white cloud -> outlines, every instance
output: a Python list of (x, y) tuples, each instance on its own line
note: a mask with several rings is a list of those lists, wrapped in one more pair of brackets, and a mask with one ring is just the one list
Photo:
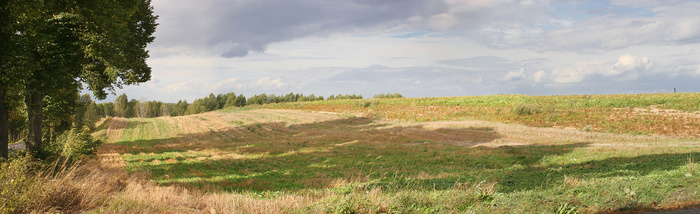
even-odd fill
[(700, 1), (622, 0), (601, 1), (579, 0), (433, 0), (374, 1), (370, 0), (291, 0), (287, 1), (265, 0), (205, 0), (194, 2), (183, 0), (154, 0), (155, 13), (160, 16), (155, 43), (149, 47), (152, 58), (147, 61), (153, 68), (153, 78), (161, 81), (125, 87), (131, 96), (173, 101), (203, 97), (211, 92), (222, 93), (231, 91), (248, 95), (264, 93), (313, 93), (320, 95), (343, 93), (360, 93), (370, 96), (377, 93), (400, 92), (407, 96), (450, 96), (510, 93), (540, 94), (563, 93), (625, 93), (633, 91), (656, 91), (679, 86), (699, 90), (697, 80), (700, 76), (700, 54), (694, 50), (700, 42)]
[(238, 83), (239, 78), (229, 78), (231, 79), (226, 79), (215, 83), (207, 87), (208, 91), (214, 92), (217, 93), (223, 93), (232, 91), (236, 90), (240, 90), (244, 88), (243, 87), (242, 84)]
[[(615, 78), (613, 80), (624, 80), (637, 79), (639, 76), (649, 74), (655, 71), (651, 70), (653, 65), (648, 57), (639, 57), (627, 54), (619, 57), (617, 61), (588, 61), (578, 62), (563, 68), (553, 69), (551, 76), (553, 82), (558, 83), (576, 83), (583, 82), (588, 77), (595, 76), (599, 76), (607, 78)], [(543, 77), (541, 72), (538, 77), (535, 78), (535, 82), (541, 81)]]
[(180, 83), (172, 84), (164, 87), (168, 94), (169, 93), (173, 94), (185, 91), (189, 91), (193, 89), (189, 82), (182, 82)]
[(631, 72), (635, 74), (647, 71), (652, 65), (652, 64), (648, 57), (638, 57), (630, 55), (621, 55), (618, 60), (608, 71), (603, 73), (604, 76), (617, 76), (626, 73)]
[[(672, 3), (653, 1), (633, 1), (614, 1), (612, 4), (625, 5), (599, 9), (604, 10), (617, 11), (598, 14), (592, 13), (582, 13), (590, 17), (567, 20), (566, 15), (562, 18), (545, 17), (538, 23), (533, 23), (515, 28), (508, 28), (504, 25), (493, 25), (484, 29), (483, 42), (489, 42), (494, 47), (507, 49), (524, 47), (541, 52), (553, 51), (562, 52), (597, 53), (612, 50), (645, 45), (670, 45), (693, 44), (700, 43), (700, 2), (692, 1)], [(558, 24), (550, 20), (563, 20), (568, 24)], [(624, 8), (638, 3), (637, 9)]]
[(430, 17), (427, 23), (428, 27), (439, 30), (446, 30), (456, 26), (459, 24), (459, 20), (454, 15), (447, 13), (442, 13)]
[(546, 73), (546, 72), (542, 70), (538, 70), (540, 71), (535, 72), (533, 76), (533, 79), (535, 83), (537, 83), (544, 82), (547, 74)]
[(525, 79), (526, 77), (524, 68), (522, 68), (518, 71), (513, 71), (507, 72), (509, 73), (505, 75), (502, 80), (505, 81), (511, 81)]
[(676, 0), (624, 0), (611, 0), (610, 3), (614, 5), (631, 7), (633, 8), (654, 7), (661, 6), (665, 4), (674, 4), (682, 1)]
[(281, 79), (276, 79), (270, 80), (270, 78), (269, 77), (265, 77), (260, 79), (259, 79), (254, 85), (258, 87), (262, 87), (264, 89), (279, 89), (284, 87), (288, 84), (282, 82)]
[(408, 20), (415, 17), (428, 17), (445, 12), (447, 8), (443, 2), (439, 1), (408, 0), (402, 1), (348, 1), (287, 0), (283, 1), (271, 0), (241, 0), (237, 1), (215, 0), (203, 0), (195, 2), (187, 0), (155, 0), (153, 4), (160, 23), (156, 36), (155, 46), (172, 47), (185, 47), (193, 51), (207, 51), (211, 54), (229, 58), (246, 56), (251, 52), (263, 52), (270, 44), (308, 37), (322, 37), (337, 33), (368, 32), (380, 32), (402, 26)]
[(600, 73), (600, 68), (602, 63), (594, 61), (590, 62), (578, 62), (570, 66), (564, 68), (558, 69), (554, 69), (551, 74), (552, 76), (552, 80), (556, 83), (575, 83), (582, 82), (584, 78), (588, 75), (596, 73)]

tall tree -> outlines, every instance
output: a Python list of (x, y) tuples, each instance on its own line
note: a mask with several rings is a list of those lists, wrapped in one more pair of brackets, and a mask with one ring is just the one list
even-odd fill
[(98, 109), (99, 109), (95, 101), (90, 101), (90, 102), (87, 106), (84, 114), (82, 124), (92, 130), (95, 128), (95, 124), (101, 117), (100, 113)]
[(124, 93), (115, 98), (114, 104), (113, 106), (114, 116), (117, 117), (126, 117), (128, 108), (129, 102), (127, 95)]
[(110, 102), (105, 102), (107, 103), (102, 103), (98, 104), (99, 108), (103, 111), (101, 114), (101, 116), (106, 117), (111, 117), (115, 116), (114, 113), (114, 104)]
[(10, 8), (9, 0), (0, 0), (0, 66), (0, 137), (0, 158), (8, 158), (9, 129), (9, 117), (5, 102), (6, 96), (5, 76), (8, 68), (6, 64), (10, 57), (10, 56), (5, 53), (10, 49), (12, 44), (11, 35), (11, 31), (8, 29), (11, 24), (11, 19), (9, 10)]
[(9, 133), (9, 118), (8, 111), (5, 105), (5, 96), (4, 81), (0, 80), (0, 158), (7, 158), (8, 156)]
[(60, 0), (35, 0), (37, 8), (41, 8), (41, 13), (32, 15), (27, 22), (30, 27), (17, 33), (27, 37), (27, 47), (32, 64), (26, 67), (29, 77), (25, 83), (26, 88), (25, 101), (28, 110), (29, 130), (27, 145), (32, 151), (41, 147), (42, 137), (43, 100), (47, 96), (53, 96), (65, 89), (80, 88), (84, 83), (98, 99), (104, 99), (109, 91), (114, 91), (114, 87), (119, 87), (123, 85), (136, 84), (150, 80), (151, 70), (144, 60), (149, 56), (145, 46), (153, 40), (152, 34), (155, 30), (157, 16), (153, 15), (149, 0), (102, 0), (82, 1)]
[(23, 36), (16, 33), (27, 26), (21, 21), (23, 16), (33, 14), (37, 14), (38, 10), (33, 9), (32, 5), (27, 2), (20, 0), (0, 0), (0, 158), (8, 156), (7, 146), (9, 142), (9, 138), (10, 116), (9, 111), (19, 108), (12, 105), (17, 96), (11, 96), (14, 94), (18, 94), (22, 87), (21, 83), (26, 77), (26, 73), (18, 68), (24, 65), (28, 62), (25, 51), (22, 47)]

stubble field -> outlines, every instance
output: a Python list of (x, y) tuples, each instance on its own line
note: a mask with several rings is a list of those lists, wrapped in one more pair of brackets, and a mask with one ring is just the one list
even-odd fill
[[(571, 212), (589, 213), (668, 209), (698, 205), (699, 176), (695, 158), (700, 156), (698, 109), (699, 94), (679, 94), (641, 98), (630, 95), (578, 97), (574, 96), (549, 97), (505, 96), (372, 100), (349, 100), (270, 105), (241, 109), (229, 109), (197, 115), (143, 119), (110, 118), (94, 135), (105, 141), (98, 155), (103, 166), (126, 170), (132, 174), (144, 173), (157, 185), (149, 188), (174, 188), (173, 202), (143, 203), (148, 209), (156, 212), (173, 210), (199, 212), (241, 212), (386, 213), (390, 212), (427, 213), (472, 213)], [(146, 198), (128, 200), (151, 200)]]

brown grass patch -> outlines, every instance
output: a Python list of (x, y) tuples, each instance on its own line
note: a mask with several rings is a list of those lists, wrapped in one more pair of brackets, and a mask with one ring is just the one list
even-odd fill
[(124, 118), (112, 118), (110, 121), (109, 127), (107, 131), (107, 134), (108, 138), (107, 142), (111, 143), (118, 142), (120, 141), (124, 131), (128, 124), (128, 119)]
[(581, 182), (579, 178), (570, 176), (564, 175), (564, 185), (574, 188), (579, 186)]

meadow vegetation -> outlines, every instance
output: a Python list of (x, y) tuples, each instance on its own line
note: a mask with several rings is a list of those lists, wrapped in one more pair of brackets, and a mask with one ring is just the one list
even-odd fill
[[(13, 206), (13, 212), (41, 211), (102, 213), (106, 212), (259, 213), (602, 213), (685, 208), (700, 205), (700, 177), (696, 160), (700, 155), (698, 112), (700, 105), (700, 94), (651, 94), (644, 95), (547, 96), (541, 97), (513, 95), (443, 98), (417, 98), (354, 100), (332, 100), (223, 109), (215, 112), (178, 117), (140, 118), (110, 118), (100, 121), (92, 136), (104, 142), (95, 161), (51, 171), (56, 173), (36, 175), (13, 185), (35, 186), (39, 191), (63, 186), (52, 192), (53, 196), (71, 195), (69, 202), (45, 202), (40, 206)], [(4, 173), (27, 174), (28, 161), (2, 164)]]
[(700, 136), (700, 93), (675, 93), (673, 94), (644, 94), (598, 95), (544, 96), (508, 95), (433, 98), (414, 98), (371, 100), (334, 100), (330, 101), (269, 105), (265, 108), (277, 108), (346, 113), (394, 120), (417, 121), (442, 121), (481, 120), (508, 123), (514, 123), (537, 127), (549, 127), (583, 129), (601, 132), (692, 137)]

